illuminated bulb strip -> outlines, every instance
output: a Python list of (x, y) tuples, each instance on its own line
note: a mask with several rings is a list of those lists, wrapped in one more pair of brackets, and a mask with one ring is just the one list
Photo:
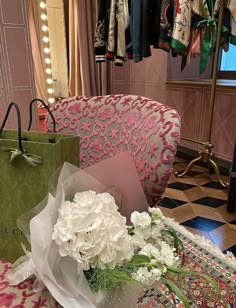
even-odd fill
[(48, 99), (48, 101), (51, 105), (52, 104), (55, 102), (55, 98), (53, 97), (52, 97)]
[(43, 1), (40, 2), (40, 7), (41, 9), (45, 9), (46, 7), (46, 3)]
[(45, 63), (47, 64), (51, 64), (51, 59), (49, 58), (45, 58)]
[(42, 28), (43, 31), (46, 32), (48, 31), (48, 27), (45, 25), (43, 25)]
[(45, 81), (49, 84), (52, 84), (53, 82), (54, 81), (50, 78), (49, 78)]
[(47, 10), (46, 1), (41, 1), (39, 5), (41, 10), (41, 15), (40, 15), (42, 23), (41, 30), (42, 28), (43, 34), (43, 42), (45, 45), (43, 49), (45, 56), (44, 60), (45, 64), (45, 71), (47, 75), (46, 84), (47, 82), (47, 93), (49, 94), (48, 101), (49, 103), (53, 103), (55, 102), (55, 98), (53, 96), (54, 90), (52, 86), (53, 85), (52, 72), (51, 67), (50, 48), (49, 41), (48, 28), (47, 19), (48, 21), (47, 14)]
[(43, 20), (47, 20), (47, 15), (43, 13), (42, 15), (41, 13), (41, 19)]
[(48, 54), (50, 53), (50, 49), (47, 47), (45, 47), (44, 50), (45, 53)]

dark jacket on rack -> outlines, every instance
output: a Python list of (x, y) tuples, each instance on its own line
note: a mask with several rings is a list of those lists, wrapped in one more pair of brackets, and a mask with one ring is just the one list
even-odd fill
[(130, 24), (130, 29), (132, 42), (133, 54), (133, 60), (134, 62), (138, 62), (142, 61), (142, 11), (142, 0), (131, 0)]
[(108, 32), (109, 22), (110, 6), (111, 0), (100, 0), (100, 4), (99, 5), (97, 23), (96, 21), (95, 38), (94, 44), (95, 56), (96, 62), (104, 62), (105, 60), (105, 56), (107, 48)]
[(174, 8), (173, 1), (169, 0), (159, 0), (158, 2), (155, 27), (157, 35), (157, 39), (154, 45), (154, 48), (159, 48), (168, 52), (170, 50), (171, 38), (172, 40), (173, 22)]
[(143, 0), (142, 19), (142, 30), (143, 34), (142, 39), (143, 53), (143, 57), (147, 57), (151, 56), (151, 46), (155, 45), (155, 43), (159, 40), (160, 18), (160, 8), (161, 0)]

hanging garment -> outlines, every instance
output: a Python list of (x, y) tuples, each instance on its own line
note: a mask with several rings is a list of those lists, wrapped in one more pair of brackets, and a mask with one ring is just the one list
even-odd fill
[(151, 46), (153, 46), (159, 40), (160, 18), (161, 0), (143, 0), (142, 17), (142, 55), (143, 57), (147, 57), (151, 56)]
[(189, 0), (176, 0), (175, 6), (175, 10), (174, 23), (172, 36), (171, 43), (171, 47), (178, 53), (183, 54), (186, 50), (188, 46), (190, 41), (191, 21), (192, 10), (191, 9), (191, 5), (194, 0), (193, 1)]
[(236, 0), (229, 0), (228, 5), (229, 6), (227, 6), (230, 12), (232, 17), (231, 22), (232, 23), (231, 26), (231, 36), (230, 40), (231, 44), (236, 45)]
[(162, 0), (160, 4), (159, 2), (160, 8), (160, 25), (158, 43), (154, 45), (155, 48), (159, 48), (168, 52), (170, 51), (171, 46), (170, 46), (173, 30), (173, 22), (174, 6), (172, 1), (170, 0)]
[[(200, 74), (204, 72), (207, 64), (208, 56), (212, 55), (214, 54), (216, 41), (217, 33), (218, 14), (220, 6), (223, 3), (219, 0), (206, 0), (208, 1), (200, 0), (194, 0), (192, 10), (199, 15), (204, 18), (193, 26), (197, 28), (200, 27), (204, 27), (205, 31), (203, 36), (201, 48), (200, 63)], [(224, 15), (222, 23), (221, 34), (221, 44), (227, 52), (227, 46), (229, 39), (230, 32), (229, 25), (230, 23), (228, 19), (231, 17), (227, 14), (227, 10), (224, 9)], [(233, 0), (231, 9), (235, 8), (235, 0)]]
[(105, 57), (107, 46), (108, 35), (109, 19), (110, 4), (111, 0), (100, 0), (100, 3), (98, 11), (98, 16), (96, 24), (95, 35), (94, 45), (95, 53), (95, 58), (96, 62), (103, 62), (105, 61)]
[(142, 56), (142, 0), (131, 0), (130, 24), (131, 37), (132, 41), (133, 53), (133, 61), (136, 63), (142, 61), (143, 57)]
[(115, 65), (122, 65), (126, 57), (126, 38), (125, 34), (127, 27), (128, 29), (129, 18), (128, 1), (126, 0), (118, 0), (117, 7), (117, 12), (116, 16), (117, 20), (117, 47), (115, 57)]
[(108, 40), (106, 56), (107, 59), (114, 60), (114, 58), (116, 47), (116, 43), (117, 27), (116, 18), (117, 4), (117, 0), (111, 0), (110, 9), (109, 21)]

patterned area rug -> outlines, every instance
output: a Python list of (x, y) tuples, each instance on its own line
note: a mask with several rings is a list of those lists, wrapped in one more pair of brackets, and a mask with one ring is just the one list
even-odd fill
[[(225, 255), (216, 247), (212, 245), (212, 243), (199, 236), (196, 236), (189, 232), (183, 227), (174, 222), (170, 221), (170, 225), (177, 231), (177, 234), (184, 244), (186, 257), (185, 258), (186, 266), (191, 270), (206, 274), (211, 277), (214, 277), (221, 291), (221, 294), (225, 301), (226, 307), (236, 308), (236, 262), (233, 254)], [(192, 307), (197, 307), (202, 308), (213, 307), (218, 308), (225, 307), (220, 299), (220, 296), (208, 282), (201, 278), (191, 278), (184, 276), (178, 276), (175, 281), (178, 286), (187, 296)], [(184, 305), (176, 295), (172, 293), (163, 285), (161, 290), (143, 290), (137, 305), (138, 308), (156, 307), (162, 308), (166, 307), (175, 308), (173, 307), (183, 308)]]
[[(216, 280), (227, 307), (236, 307), (236, 262), (233, 255), (225, 255), (208, 241), (187, 231), (184, 227), (173, 221), (169, 220), (167, 224), (175, 229), (178, 235), (182, 240), (185, 248), (186, 260), (186, 266), (192, 270), (207, 274)], [(33, 292), (33, 285), (34, 279), (29, 279), (15, 286), (10, 286), (6, 280), (6, 275), (12, 264), (2, 261), (0, 264), (0, 307), (19, 308), (57, 307), (60, 307), (51, 296), (48, 291), (41, 292), (37, 294)], [(211, 307), (219, 308), (224, 307), (217, 292), (205, 280), (198, 278), (189, 278), (185, 276), (178, 276), (176, 283), (186, 294), (192, 307), (206, 308)], [(164, 308), (183, 308), (184, 306), (176, 295), (172, 293), (163, 285), (161, 290), (141, 290), (140, 296), (137, 304), (137, 308), (149, 308), (153, 307)]]

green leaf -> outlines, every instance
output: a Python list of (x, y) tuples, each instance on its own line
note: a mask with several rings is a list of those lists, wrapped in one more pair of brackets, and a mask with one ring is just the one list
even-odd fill
[(130, 265), (137, 266), (138, 266), (144, 263), (148, 263), (150, 262), (150, 258), (148, 256), (144, 255), (134, 255), (130, 262), (129, 261)]
[(123, 286), (128, 283), (135, 283), (136, 281), (130, 276), (128, 272), (122, 270), (116, 269), (111, 269), (107, 268), (103, 270), (99, 269), (91, 269), (88, 271), (84, 272), (87, 279), (89, 283), (91, 288), (94, 292), (98, 292), (99, 290), (103, 290), (122, 287)]
[(169, 272), (186, 275), (191, 276), (198, 276), (203, 278), (208, 281), (217, 292), (219, 295), (225, 307), (227, 307), (227, 306), (223, 297), (222, 296), (221, 291), (218, 285), (215, 280), (208, 276), (208, 275), (198, 272), (190, 271), (182, 269), (170, 267), (168, 267), (167, 270)]
[(127, 229), (128, 231), (129, 236), (130, 235), (134, 235), (134, 227), (128, 227)]
[(179, 251), (179, 247), (180, 245), (183, 254), (182, 256), (181, 263), (184, 264), (185, 255), (184, 252), (184, 246), (182, 242), (178, 237), (176, 234), (176, 232), (172, 229), (168, 229), (170, 230), (161, 230), (162, 235), (167, 235), (173, 237), (174, 241), (174, 248), (176, 249), (177, 255)]
[(225, 307), (227, 307), (227, 305), (221, 293), (221, 291), (216, 281), (207, 275), (202, 273), (198, 273), (198, 272), (194, 274), (197, 276), (199, 276), (203, 278), (208, 281), (217, 292), (219, 295), (221, 299), (221, 300)]
[(184, 304), (185, 308), (190, 308), (190, 305), (187, 298), (183, 292), (170, 280), (166, 278), (162, 277), (162, 281), (164, 285), (166, 285), (168, 289), (172, 292), (174, 291), (177, 296), (182, 302)]

